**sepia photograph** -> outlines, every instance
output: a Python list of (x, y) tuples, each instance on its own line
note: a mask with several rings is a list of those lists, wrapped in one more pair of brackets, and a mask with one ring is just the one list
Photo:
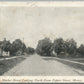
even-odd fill
[(79, 4), (79, 6), (77, 6), (78, 4), (75, 6), (70, 6), (70, 4), (67, 5), (67, 3), (64, 5), (54, 5), (59, 2), (50, 2), (28, 2), (23, 4), (23, 2), (20, 4), (11, 2), (10, 4), (8, 3), (3, 2), (2, 4), (0, 1), (0, 76), (84, 76), (84, 7)]

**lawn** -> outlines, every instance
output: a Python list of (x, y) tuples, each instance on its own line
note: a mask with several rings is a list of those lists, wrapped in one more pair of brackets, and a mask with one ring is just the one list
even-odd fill
[[(73, 68), (78, 69), (84, 71), (84, 65), (78, 64), (78, 63), (73, 63), (74, 62), (64, 61), (64, 60), (56, 59), (58, 61), (71, 67), (73, 67)], [(75, 60), (76, 62), (81, 62), (81, 63), (84, 63), (84, 60)], [(70, 59), (71, 61), (74, 61), (73, 59), (72, 60)], [(68, 59), (69, 60), (69, 59)]]
[(84, 58), (80, 59), (69, 59), (72, 61), (81, 62), (79, 63), (84, 63)]
[(0, 60), (0, 75), (2, 75), (6, 72), (12, 68), (25, 59), (24, 57), (17, 57), (19, 58), (15, 58), (6, 60), (4, 59), (5, 60)]

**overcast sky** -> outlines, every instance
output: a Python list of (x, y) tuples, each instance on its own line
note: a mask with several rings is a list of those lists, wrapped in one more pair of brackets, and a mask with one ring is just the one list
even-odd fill
[(8, 38), (6, 39), (12, 41), (16, 39), (16, 38), (20, 38), (20, 39), (24, 38), (24, 42), (25, 42), (27, 46), (36, 47), (38, 40), (43, 39), (45, 37), (50, 37), (51, 40), (52, 38), (52, 40), (59, 37), (63, 37), (65, 39), (70, 38), (74, 38), (77, 42), (79, 46), (82, 43), (84, 43), (84, 8), (80, 7), (76, 8), (78, 7), (70, 8), (72, 7), (31, 7), (33, 8), (27, 7), (0, 7), (0, 40), (3, 40), (4, 37)]

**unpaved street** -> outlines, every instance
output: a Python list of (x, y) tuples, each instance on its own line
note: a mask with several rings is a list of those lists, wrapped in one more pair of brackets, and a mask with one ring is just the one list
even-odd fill
[(80, 72), (79, 74), (75, 68), (72, 68), (67, 65), (63, 64), (60, 62), (55, 60), (51, 60), (52, 58), (47, 57), (43, 57), (36, 54), (37, 55), (32, 55), (27, 57), (26, 60), (25, 60), (19, 64), (18, 64), (13, 68), (7, 72), (4, 73), (5, 76), (80, 76)]

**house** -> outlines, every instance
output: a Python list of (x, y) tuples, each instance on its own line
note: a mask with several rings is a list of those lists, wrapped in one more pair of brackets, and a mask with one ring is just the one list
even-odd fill
[(1, 51), (3, 50), (0, 48), (0, 56), (10, 56), (10, 52)]
[(7, 52), (3, 51), (2, 56), (10, 56), (10, 52), (9, 51)]
[(57, 53), (53, 50), (51, 54), (53, 56), (57, 56)]

